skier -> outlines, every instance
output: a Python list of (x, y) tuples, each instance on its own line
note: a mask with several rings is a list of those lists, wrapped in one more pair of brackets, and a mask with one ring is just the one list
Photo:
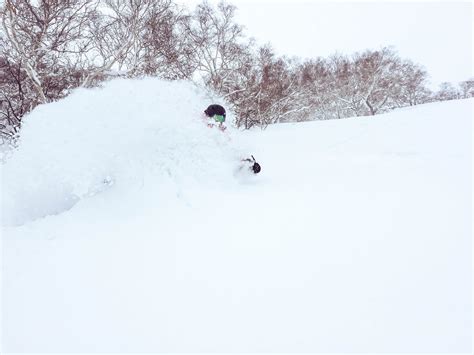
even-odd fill
[(210, 127), (218, 126), (218, 127), (221, 131), (225, 131), (226, 127), (224, 123), (225, 121), (226, 116), (226, 112), (224, 108), (220, 105), (216, 104), (211, 104), (204, 112), (205, 114), (208, 119), (207, 125)]
[[(212, 127), (217, 126), (221, 131), (225, 131), (226, 127), (224, 123), (226, 116), (226, 111), (224, 107), (220, 105), (216, 104), (212, 104), (203, 112), (207, 118), (207, 123), (208, 127)], [(241, 159), (243, 166), (241, 166), (240, 169), (244, 166), (247, 166), (249, 170), (255, 174), (257, 174), (261, 171), (261, 167), (256, 161), (252, 154), (251, 158)]]

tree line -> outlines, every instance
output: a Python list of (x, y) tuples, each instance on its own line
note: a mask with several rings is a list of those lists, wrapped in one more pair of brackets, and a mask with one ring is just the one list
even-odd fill
[(6, 0), (0, 10), (0, 131), (3, 138), (13, 137), (18, 134), (23, 116), (38, 105), (62, 99), (77, 87), (93, 87), (115, 76), (132, 78), (146, 76), (154, 76), (170, 80), (186, 79), (196, 81), (224, 98), (235, 113), (237, 126), (247, 128), (281, 122), (339, 118), (378, 114), (395, 108), (435, 101), (470, 97), (474, 96), (473, 79), (460, 83), (457, 88), (449, 83), (443, 83), (439, 91), (433, 92), (428, 89), (428, 74), (420, 65), (399, 57), (396, 51), (389, 47), (347, 55), (335, 54), (329, 57), (304, 60), (277, 55), (270, 45), (259, 46), (245, 35), (242, 27), (235, 20), (235, 6), (221, 1), (216, 8), (204, 1), (191, 12), (169, 0)]

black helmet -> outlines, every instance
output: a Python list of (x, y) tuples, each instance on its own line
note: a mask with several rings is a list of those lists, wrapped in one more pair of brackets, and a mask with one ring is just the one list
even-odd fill
[(226, 114), (226, 110), (221, 105), (215, 104), (213, 104), (209, 106), (208, 107), (204, 112), (208, 117), (212, 117), (215, 115), (219, 115), (224, 117), (225, 119)]

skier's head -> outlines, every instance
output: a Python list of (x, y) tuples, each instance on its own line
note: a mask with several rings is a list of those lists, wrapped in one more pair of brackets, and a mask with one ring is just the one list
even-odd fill
[(221, 123), (226, 121), (225, 120), (226, 116), (226, 112), (224, 108), (220, 105), (216, 104), (213, 104), (209, 106), (208, 107), (204, 112), (205, 113), (207, 117), (214, 118), (216, 121)]

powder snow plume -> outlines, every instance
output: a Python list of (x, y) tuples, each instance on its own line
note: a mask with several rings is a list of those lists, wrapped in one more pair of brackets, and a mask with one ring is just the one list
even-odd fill
[(181, 188), (183, 184), (196, 182), (217, 184), (223, 182), (227, 183), (233, 179), (232, 169), (240, 157), (240, 152), (231, 127), (224, 133), (210, 129), (202, 122), (202, 111), (213, 101), (200, 89), (188, 82), (171, 82), (148, 78), (140, 80), (115, 80), (98, 89), (79, 89), (63, 100), (36, 108), (24, 121), (19, 147), (3, 167), (4, 202), (4, 224), (19, 224), (70, 209), (79, 200), (111, 188), (128, 190), (145, 186), (145, 181), (153, 181), (152, 188), (165, 193)]

